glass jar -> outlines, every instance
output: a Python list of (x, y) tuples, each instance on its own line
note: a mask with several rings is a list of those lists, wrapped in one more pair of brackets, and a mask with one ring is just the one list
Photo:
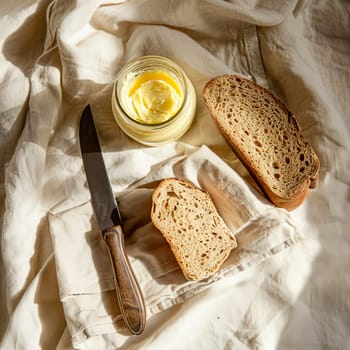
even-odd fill
[(192, 84), (181, 67), (166, 57), (158, 56), (143, 56), (129, 63), (122, 68), (115, 79), (112, 97), (112, 106), (113, 114), (119, 126), (128, 136), (141, 143), (150, 146), (154, 146), (177, 140), (189, 129), (194, 118), (196, 107), (196, 95)]

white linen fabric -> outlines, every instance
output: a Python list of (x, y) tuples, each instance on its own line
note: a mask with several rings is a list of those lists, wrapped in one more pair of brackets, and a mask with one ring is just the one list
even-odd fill
[[(270, 256), (300, 241), (302, 235), (290, 221), (286, 212), (259, 201), (240, 177), (219, 158), (204, 146), (187, 157), (175, 157), (169, 162), (157, 167), (138, 183), (137, 188), (134, 183), (131, 188), (117, 196), (126, 233), (131, 235), (127, 242), (127, 252), (144, 296), (148, 318), (193, 296), (220, 279), (242, 271), (263, 261)], [(87, 202), (69, 210), (57, 213), (51, 213), (49, 221), (54, 249), (58, 283), (65, 314), (73, 345), (78, 348), (85, 348), (84, 342), (89, 339), (89, 348), (118, 348), (125, 340), (125, 332), (120, 324), (121, 316), (118, 308), (111, 264), (92, 214), (91, 202)], [(211, 195), (218, 210), (237, 240), (238, 248), (233, 250), (219, 271), (209, 278), (197, 282), (186, 281), (167, 243), (151, 223), (150, 216), (153, 188), (159, 180), (169, 176), (187, 179), (204, 189)], [(116, 175), (123, 171), (123, 165), (114, 166)]]
[[(350, 280), (348, 275), (350, 241), (349, 156), (350, 34), (349, 21), (350, 7), (348, 1), (240, 1), (200, 0), (179, 1), (161, 0), (121, 1), (14, 1), (0, 3), (1, 63), (0, 115), (1, 251), (1, 349), (251, 349), (349, 349)], [(223, 73), (239, 73), (270, 89), (283, 100), (296, 116), (304, 134), (316, 150), (321, 160), (320, 183), (302, 206), (290, 213), (275, 208), (250, 186), (251, 180), (214, 125), (201, 98), (202, 87), (209, 78)], [(159, 147), (145, 147), (131, 140), (120, 131), (113, 119), (110, 102), (113, 80), (121, 66), (132, 59), (147, 54), (165, 55), (180, 64), (194, 84), (198, 99), (195, 121), (189, 131), (177, 142)], [(213, 279), (193, 283), (184, 280), (161, 236), (150, 223), (147, 213), (155, 180), (176, 175), (190, 179), (211, 193), (222, 215), (237, 236), (240, 245)], [(108, 264), (97, 237), (97, 228), (90, 204), (77, 138), (78, 117), (87, 103), (91, 104), (113, 189), (120, 201), (127, 231), (134, 231), (127, 240), (128, 253), (145, 295), (148, 314), (147, 326), (142, 336), (128, 337), (122, 329)]]

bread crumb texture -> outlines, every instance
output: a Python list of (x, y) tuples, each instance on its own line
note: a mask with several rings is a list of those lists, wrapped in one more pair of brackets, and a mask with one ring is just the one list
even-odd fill
[(191, 183), (180, 179), (171, 178), (163, 180), (155, 190), (153, 194), (151, 216), (153, 224), (158, 228), (168, 243), (186, 278), (190, 280), (198, 280), (208, 277), (216, 272), (228, 256), (231, 250), (237, 246), (236, 241), (234, 237), (218, 213), (208, 193), (200, 189)]
[(300, 128), (295, 118), (280, 100), (267, 90), (251, 81), (235, 75), (225, 75), (214, 78), (207, 83), (203, 91), (203, 95), (208, 109), (216, 124), (235, 152), (268, 197), (277, 205), (290, 209), (300, 204), (303, 200), (309, 187), (314, 188), (317, 183), (319, 167), (319, 159), (311, 146), (305, 139), (301, 133)]

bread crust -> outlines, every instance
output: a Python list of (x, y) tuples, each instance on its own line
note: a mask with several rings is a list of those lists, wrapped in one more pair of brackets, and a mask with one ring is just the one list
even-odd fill
[[(310, 189), (317, 187), (320, 165), (319, 160), (315, 152), (303, 137), (301, 133), (300, 127), (295, 117), (279, 99), (268, 90), (245, 78), (235, 75), (223, 75), (212, 79), (208, 81), (203, 90), (203, 96), (208, 110), (219, 130), (225, 138), (237, 156), (249, 172), (262, 191), (271, 202), (276, 206), (290, 210), (294, 209), (304, 202)], [(288, 123), (287, 128), (293, 131), (296, 138), (296, 142), (302, 144), (303, 150), (304, 148), (311, 157), (313, 167), (311, 172), (297, 183), (294, 191), (290, 191), (281, 195), (271, 186), (271, 182), (266, 180), (266, 166), (264, 172), (257, 162), (252, 159), (252, 155), (248, 154), (237, 136), (232, 133), (222, 119), (229, 118), (221, 113), (214, 99), (214, 94), (216, 94), (215, 98), (220, 99), (224, 97), (218, 94), (220, 83), (225, 81), (236, 84), (242, 83), (247, 87), (255, 94), (263, 96), (271, 103), (278, 107), (279, 111), (283, 114), (283, 122)], [(230, 93), (226, 87), (219, 92), (224, 95), (226, 103), (238, 103)], [(282, 143), (277, 146), (282, 146)]]

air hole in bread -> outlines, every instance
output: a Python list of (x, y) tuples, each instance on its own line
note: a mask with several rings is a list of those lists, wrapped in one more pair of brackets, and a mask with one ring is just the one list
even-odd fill
[(304, 154), (300, 154), (300, 158), (299, 156), (300, 160), (300, 161), (304, 161), (305, 157), (304, 158)]
[(279, 169), (280, 167), (280, 166), (279, 162), (275, 161), (272, 163), (273, 168), (275, 169)]
[(301, 167), (299, 170), (299, 172), (304, 172), (305, 171), (305, 167)]
[(257, 139), (254, 143), (256, 146), (261, 147), (262, 147), (262, 143), (259, 141)]
[(285, 157), (285, 162), (286, 164), (290, 164), (290, 158), (289, 157)]
[(279, 173), (275, 173), (274, 176), (277, 180), (279, 180), (281, 175)]

